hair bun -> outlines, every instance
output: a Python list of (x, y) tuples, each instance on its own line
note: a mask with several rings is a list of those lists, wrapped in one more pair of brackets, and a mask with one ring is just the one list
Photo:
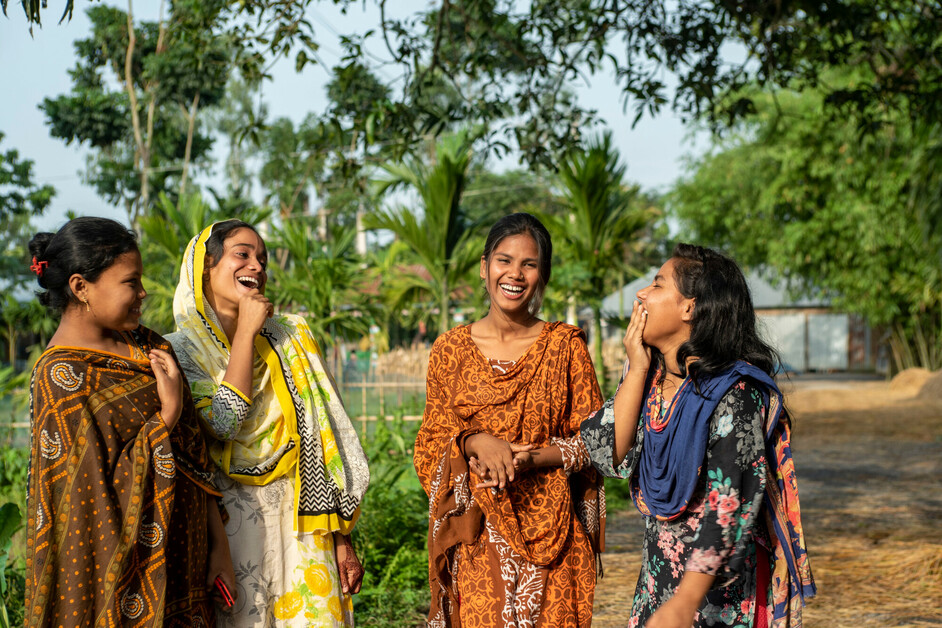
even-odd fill
[(29, 254), (39, 260), (44, 260), (46, 251), (55, 234), (48, 232), (41, 232), (34, 235), (31, 239), (28, 245)]

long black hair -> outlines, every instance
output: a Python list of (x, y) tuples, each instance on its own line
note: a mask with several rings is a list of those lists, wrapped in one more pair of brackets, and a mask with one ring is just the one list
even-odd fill
[(542, 304), (546, 286), (550, 279), (552, 263), (552, 244), (549, 232), (539, 219), (527, 212), (518, 212), (503, 217), (497, 220), (491, 228), (486, 239), (483, 254), (484, 261), (489, 261), (494, 250), (506, 238), (527, 233), (534, 239), (538, 252), (539, 283), (528, 305), (528, 312), (534, 316), (538, 313)]
[(138, 247), (135, 233), (114, 220), (96, 217), (81, 217), (68, 221), (57, 233), (41, 232), (33, 235), (28, 246), (40, 287), (45, 290), (37, 293), (40, 303), (54, 313), (62, 313), (69, 304), (79, 302), (69, 287), (69, 278), (75, 274), (81, 275), (86, 281), (94, 283), (106, 269), (112, 265), (119, 256), (132, 251), (137, 252)]
[[(774, 377), (780, 360), (775, 350), (760, 338), (757, 329), (757, 320), (749, 289), (741, 269), (732, 259), (716, 251), (699, 246), (681, 243), (674, 248), (672, 255), (674, 262), (674, 279), (679, 292), (686, 298), (695, 299), (690, 338), (678, 348), (677, 361), (683, 377), (689, 373), (695, 382), (700, 376), (709, 377), (723, 372), (739, 359), (748, 362)], [(686, 360), (690, 357), (696, 358), (688, 366)]]

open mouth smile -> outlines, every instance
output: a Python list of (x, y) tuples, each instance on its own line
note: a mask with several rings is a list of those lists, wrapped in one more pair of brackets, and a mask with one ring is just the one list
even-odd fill
[(520, 296), (524, 293), (525, 289), (523, 286), (501, 283), (499, 286), (502, 292), (507, 296), (511, 298), (516, 298)]
[(259, 288), (260, 283), (259, 280), (254, 277), (250, 276), (244, 276), (242, 277), (237, 277), (237, 281), (242, 285), (251, 288), (255, 289)]

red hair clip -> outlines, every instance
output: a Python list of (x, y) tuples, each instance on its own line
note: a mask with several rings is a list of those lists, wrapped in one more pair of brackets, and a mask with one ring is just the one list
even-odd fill
[(48, 265), (48, 261), (38, 261), (34, 255), (32, 259), (32, 264), (30, 268), (37, 276), (42, 277), (44, 270)]

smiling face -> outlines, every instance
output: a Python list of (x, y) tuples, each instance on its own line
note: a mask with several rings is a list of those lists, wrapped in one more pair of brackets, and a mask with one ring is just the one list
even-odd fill
[(695, 300), (687, 298), (679, 291), (675, 281), (675, 260), (670, 258), (659, 270), (651, 284), (637, 293), (642, 309), (648, 313), (642, 336), (644, 342), (666, 354), (669, 350), (677, 348), (690, 337)]
[(538, 247), (532, 236), (526, 233), (507, 237), (496, 246), (488, 258), (482, 256), (480, 268), (480, 277), (485, 280), (485, 286), (491, 302), (491, 307), (496, 307), (508, 313), (526, 313), (530, 302), (540, 285), (540, 264)]
[[(136, 249), (118, 256), (112, 265), (103, 271), (95, 282), (86, 282), (86, 289), (83, 296), (87, 299), (90, 307), (89, 313), (95, 324), (103, 329), (122, 331), (131, 331), (138, 327), (141, 314), (141, 306), (146, 294), (142, 284), (142, 275), (143, 269), (141, 255)], [(80, 304), (76, 308), (83, 309), (86, 306)]]
[(263, 240), (250, 228), (239, 228), (232, 232), (223, 244), (223, 252), (219, 260), (208, 260), (216, 263), (204, 274), (204, 291), (207, 300), (216, 312), (237, 312), (239, 301), (244, 295), (250, 294), (257, 290), (263, 294), (267, 280), (267, 253)]

